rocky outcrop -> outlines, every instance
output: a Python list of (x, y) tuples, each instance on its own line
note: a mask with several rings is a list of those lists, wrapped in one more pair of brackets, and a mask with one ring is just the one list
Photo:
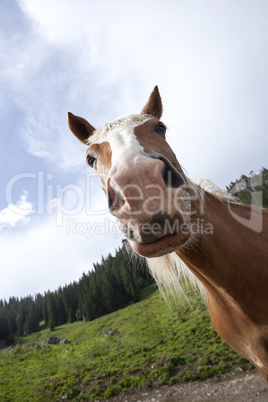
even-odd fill
[(111, 329), (107, 332), (106, 331), (101, 335), (104, 337), (110, 336), (113, 335), (119, 334), (119, 331)]
[(46, 339), (43, 343), (43, 344), (48, 345), (52, 345), (50, 344), (56, 345), (60, 345), (58, 344), (62, 345), (69, 344), (72, 342), (66, 339), (61, 339), (60, 337), (56, 336), (50, 336), (50, 337)]

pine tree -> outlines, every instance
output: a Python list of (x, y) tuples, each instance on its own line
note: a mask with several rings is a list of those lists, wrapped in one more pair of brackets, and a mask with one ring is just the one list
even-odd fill
[(30, 308), (29, 313), (26, 317), (25, 328), (26, 335), (28, 335), (34, 332), (38, 332), (39, 330), (39, 316), (37, 311), (36, 304), (33, 302)]
[(58, 313), (56, 301), (54, 293), (49, 293), (48, 296), (48, 317), (49, 327), (54, 326), (54, 327), (58, 325)]
[(24, 334), (24, 322), (23, 318), (22, 305), (20, 305), (18, 311), (16, 319), (17, 329), (17, 336), (23, 336)]
[(8, 346), (14, 343), (14, 337), (11, 330), (10, 323), (7, 316), (6, 312), (3, 311), (3, 309), (0, 313), (0, 339), (5, 340), (6, 340), (7, 346)]
[(65, 306), (64, 301), (62, 288), (58, 288), (60, 289), (57, 292), (57, 298), (56, 298), (58, 314), (58, 324), (61, 325), (67, 322), (67, 319), (68, 315)]
[(42, 300), (42, 313), (43, 319), (45, 322), (46, 327), (47, 325), (49, 320), (48, 313), (48, 295), (46, 292)]

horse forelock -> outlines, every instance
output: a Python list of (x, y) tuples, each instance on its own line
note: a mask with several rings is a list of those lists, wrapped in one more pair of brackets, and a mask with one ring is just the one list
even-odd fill
[(153, 117), (148, 115), (134, 114), (129, 114), (124, 116), (120, 117), (114, 121), (109, 123), (105, 123), (100, 129), (95, 130), (91, 136), (89, 138), (87, 142), (87, 145), (91, 145), (93, 143), (99, 142), (105, 139), (105, 136), (111, 131), (117, 128), (126, 127), (130, 126), (134, 127), (144, 123)]

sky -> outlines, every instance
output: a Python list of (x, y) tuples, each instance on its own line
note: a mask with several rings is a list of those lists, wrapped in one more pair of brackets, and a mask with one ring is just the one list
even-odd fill
[(78, 279), (93, 268), (93, 264), (120, 246), (122, 239), (107, 209), (106, 200), (95, 175), (85, 164), (86, 147), (76, 139), (68, 129), (67, 118), (68, 111), (85, 118), (97, 128), (123, 114), (141, 112), (155, 84), (159, 87), (164, 109), (162, 120), (169, 128), (167, 138), (188, 176), (194, 181), (201, 177), (209, 179), (223, 189), (242, 175), (268, 166), (267, 154), (268, 144), (268, 4), (266, 0), (157, 0), (113, 1), (67, 0), (0, 0), (0, 274), (0, 298), (22, 297), (56, 289)]

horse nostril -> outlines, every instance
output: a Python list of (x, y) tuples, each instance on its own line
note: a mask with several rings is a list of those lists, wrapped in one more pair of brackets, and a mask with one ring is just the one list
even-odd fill
[(161, 156), (158, 158), (164, 162), (164, 167), (162, 170), (161, 174), (166, 186), (176, 188), (182, 187), (183, 189), (185, 186), (185, 182), (181, 175), (180, 174), (168, 160), (164, 157)]
[(166, 186), (169, 187), (177, 188), (181, 187), (184, 188), (185, 186), (185, 182), (183, 178), (174, 166), (170, 163), (168, 159), (162, 155), (158, 154), (151, 153), (147, 153), (141, 150), (141, 154), (151, 158), (161, 160), (164, 164), (164, 166), (161, 172), (162, 177)]
[(113, 215), (114, 207), (113, 201), (112, 198), (111, 193), (107, 188), (107, 193), (108, 205), (110, 213), (112, 213)]
[(106, 190), (107, 197), (109, 210), (111, 214), (115, 216), (115, 212), (119, 210), (125, 203), (125, 202), (124, 198), (120, 195), (120, 193), (116, 191), (109, 185)]
[(165, 211), (160, 210), (156, 212), (155, 212), (152, 217), (152, 225), (156, 223), (164, 227), (166, 221), (169, 220), (169, 216), (168, 215)]

